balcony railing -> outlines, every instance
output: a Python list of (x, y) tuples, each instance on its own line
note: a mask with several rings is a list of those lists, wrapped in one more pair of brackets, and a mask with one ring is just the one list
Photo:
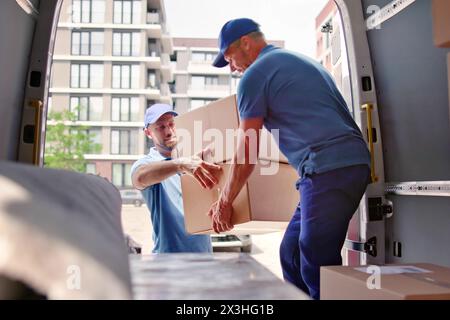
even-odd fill
[(147, 15), (147, 23), (150, 24), (160, 24), (160, 17), (159, 13), (148, 12)]
[(230, 89), (230, 85), (212, 85), (196, 86), (192, 86), (192, 84), (189, 88), (189, 90), (196, 91), (229, 91)]
[(194, 65), (212, 65), (212, 64), (214, 60), (191, 60), (190, 63)]

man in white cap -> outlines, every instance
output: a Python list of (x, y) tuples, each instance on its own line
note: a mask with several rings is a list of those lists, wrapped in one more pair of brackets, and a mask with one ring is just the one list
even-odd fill
[(187, 252), (212, 252), (210, 235), (190, 235), (185, 231), (184, 222), (184, 215), (181, 189), (180, 174), (187, 173), (193, 175), (204, 188), (212, 188), (219, 181), (215, 178), (217, 171), (222, 170), (219, 166), (202, 161), (202, 157), (194, 156), (187, 158), (172, 158), (172, 152), (177, 144), (177, 139), (174, 118), (177, 114), (169, 104), (155, 104), (147, 109), (145, 116), (144, 132), (148, 138), (153, 139), (154, 145), (150, 150), (149, 154), (135, 162), (131, 170), (132, 183), (137, 189), (141, 190), (151, 215), (151, 219), (153, 227), (154, 253)]
[[(219, 36), (220, 51), (213, 64), (217, 67), (230, 66), (231, 71), (243, 73), (237, 92), (240, 127), (244, 132), (261, 130), (263, 124), (268, 130), (279, 129), (279, 147), (293, 167), (298, 171), (299, 179), (296, 186), (300, 193), (300, 202), (288, 226), (280, 247), (280, 257), (284, 278), (309, 294), (314, 299), (320, 299), (320, 266), (342, 264), (341, 252), (350, 219), (356, 210), (370, 180), (370, 154), (364, 139), (333, 79), (323, 66), (306, 56), (268, 45), (257, 23), (247, 18), (229, 20), (223, 27)], [(250, 146), (243, 134), (238, 143), (238, 151), (227, 182), (223, 188), (218, 202), (212, 206), (209, 213), (213, 221), (213, 227), (216, 232), (223, 232), (231, 229), (232, 204), (255, 167), (254, 159), (245, 159), (245, 164), (237, 163), (237, 154), (255, 154), (256, 146)]]

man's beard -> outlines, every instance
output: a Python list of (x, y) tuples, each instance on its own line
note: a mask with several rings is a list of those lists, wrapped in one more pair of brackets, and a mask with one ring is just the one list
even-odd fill
[(178, 142), (176, 137), (173, 138), (167, 141), (165, 141), (160, 144), (158, 144), (159, 147), (167, 151), (171, 152), (176, 146)]

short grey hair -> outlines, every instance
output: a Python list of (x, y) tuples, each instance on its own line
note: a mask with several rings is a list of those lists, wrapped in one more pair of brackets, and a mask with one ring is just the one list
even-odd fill
[[(265, 40), (265, 36), (263, 32), (259, 31), (253, 31), (243, 36), (248, 36), (253, 39), (255, 40), (262, 39), (260, 40)], [(233, 46), (238, 47), (239, 47), (240, 43), (240, 38), (238, 39), (232, 43), (229, 47)]]

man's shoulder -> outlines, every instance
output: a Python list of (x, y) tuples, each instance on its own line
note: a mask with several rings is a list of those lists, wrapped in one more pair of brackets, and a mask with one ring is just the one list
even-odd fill
[(147, 154), (141, 157), (133, 163), (131, 171), (133, 172), (139, 167), (142, 165), (148, 164), (152, 162), (162, 161), (161, 157), (158, 157), (157, 153), (156, 155), (154, 151), (155, 150), (149, 150), (151, 151)]

